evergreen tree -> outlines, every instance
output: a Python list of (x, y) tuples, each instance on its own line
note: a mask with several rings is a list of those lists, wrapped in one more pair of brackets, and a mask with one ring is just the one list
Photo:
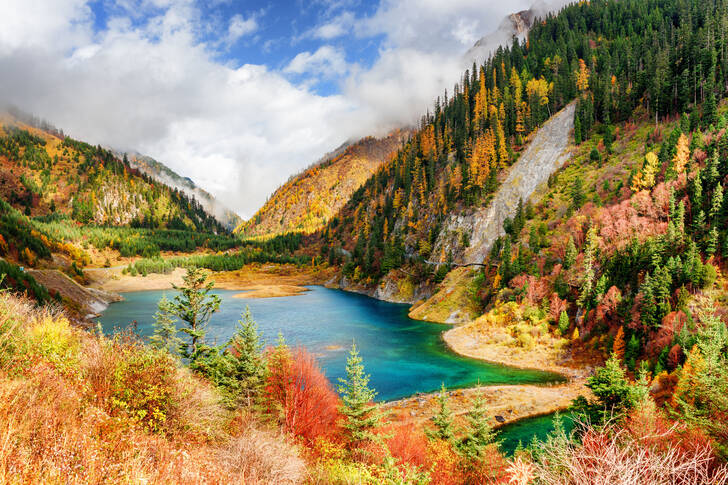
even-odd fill
[(436, 439), (448, 441), (452, 441), (454, 436), (453, 425), (453, 417), (448, 405), (448, 397), (446, 389), (443, 382), (438, 398), (439, 408), (437, 413), (430, 418), (435, 427), (435, 430), (426, 430), (427, 435), (432, 439)]
[(218, 311), (221, 301), (217, 295), (210, 294), (214, 285), (213, 281), (207, 282), (207, 275), (201, 268), (189, 268), (183, 279), (183, 286), (172, 286), (180, 292), (167, 306), (169, 314), (176, 316), (183, 322), (184, 326), (179, 330), (188, 336), (180, 347), (180, 353), (184, 358), (189, 359), (191, 368), (196, 369), (204, 358), (209, 356), (214, 350), (205, 342), (206, 327), (212, 315)]
[(485, 447), (494, 442), (496, 435), (489, 423), (489, 419), (486, 413), (485, 404), (482, 394), (477, 394), (473, 402), (473, 407), (467, 412), (466, 417), (467, 426), (464, 436), (459, 442), (457, 447), (460, 452), (468, 462), (476, 462), (480, 457)]
[(575, 262), (578, 253), (574, 243), (573, 237), (569, 236), (565, 250), (564, 263), (564, 268), (567, 269), (571, 268)]
[(177, 355), (184, 341), (178, 337), (178, 330), (176, 326), (176, 321), (171, 312), (170, 303), (165, 294), (158, 303), (158, 310), (154, 316), (154, 325), (153, 323), (154, 333), (150, 338), (150, 342), (153, 347), (160, 349), (164, 349), (172, 355)]
[(346, 420), (343, 426), (347, 430), (352, 447), (358, 447), (368, 442), (377, 442), (381, 439), (373, 432), (380, 427), (384, 416), (378, 405), (373, 403), (376, 392), (368, 386), (370, 376), (365, 373), (364, 367), (355, 344), (353, 345), (346, 363), (346, 379), (340, 379), (339, 393), (342, 397), (342, 405), (339, 411), (345, 416)]
[(562, 311), (559, 317), (559, 319), (558, 328), (562, 336), (565, 336), (570, 326), (570, 322), (567, 314), (566, 311)]
[(261, 340), (261, 335), (248, 307), (247, 306), (245, 312), (237, 323), (235, 333), (228, 343), (227, 355), (230, 362), (232, 386), (230, 391), (241, 401), (245, 401), (249, 407), (261, 391), (267, 372), (266, 362), (263, 355), (263, 344)]
[(582, 131), (581, 122), (579, 116), (576, 116), (574, 122), (574, 134), (575, 144), (579, 146), (582, 142)]

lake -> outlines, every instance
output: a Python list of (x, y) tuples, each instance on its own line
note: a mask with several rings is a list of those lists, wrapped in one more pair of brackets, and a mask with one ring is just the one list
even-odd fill
[[(377, 400), (392, 400), (423, 392), (435, 391), (444, 383), (447, 388), (469, 387), (479, 384), (527, 384), (563, 381), (562, 377), (554, 373), (514, 368), (461, 357), (448, 349), (441, 337), (447, 326), (408, 319), (408, 305), (388, 303), (357, 294), (315, 286), (305, 293), (296, 296), (260, 299), (233, 298), (239, 291), (215, 290), (222, 300), (220, 311), (212, 316), (208, 329), (208, 339), (222, 344), (229, 339), (242, 312), (249, 307), (266, 343), (273, 345), (280, 332), (290, 346), (304, 346), (315, 355), (327, 376), (336, 384), (345, 373), (346, 359), (353, 341), (359, 348), (367, 373), (371, 375), (370, 385), (378, 391)], [(169, 290), (123, 293), (125, 301), (111, 304), (99, 319), (105, 333), (109, 334), (136, 321), (137, 333), (145, 338), (152, 334), (153, 315), (157, 310), (157, 302), (165, 295), (171, 299), (176, 292)]]

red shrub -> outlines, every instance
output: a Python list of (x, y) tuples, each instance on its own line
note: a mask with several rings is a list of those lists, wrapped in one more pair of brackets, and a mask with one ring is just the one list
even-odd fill
[(558, 322), (560, 316), (562, 312), (566, 310), (567, 306), (567, 301), (560, 298), (555, 291), (551, 296), (549, 304), (549, 316), (554, 322)]
[(411, 422), (406, 422), (401, 424), (392, 426), (391, 429), (385, 430), (385, 434), (389, 435), (386, 444), (392, 456), (397, 460), (397, 464), (407, 464), (412, 466), (426, 468), (428, 464), (427, 447), (428, 449), (428, 440), (420, 427)]
[(291, 353), (275, 350), (269, 353), (270, 369), (266, 392), (270, 400), (279, 406), (278, 413), (285, 430), (306, 440), (309, 444), (319, 437), (334, 440), (339, 436), (339, 398), (330, 382), (322, 372), (313, 356), (304, 349), (300, 348)]

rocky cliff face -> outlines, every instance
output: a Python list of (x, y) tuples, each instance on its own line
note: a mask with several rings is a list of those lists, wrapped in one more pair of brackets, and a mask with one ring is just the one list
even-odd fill
[(489, 34), (479, 39), (464, 57), (464, 64), (467, 66), (474, 61), (481, 63), (490, 56), (492, 52), (502, 45), (510, 45), (514, 37), (524, 40), (535, 20), (557, 11), (562, 7), (569, 3), (573, 0), (556, 0), (546, 1), (540, 0), (535, 3), (529, 9), (508, 15), (501, 23), (496, 31)]
[[(457, 262), (468, 263), (478, 263), (484, 260), (497, 237), (502, 236), (504, 219), (515, 216), (519, 200), (528, 201), (539, 187), (547, 183), (549, 176), (562, 167), (571, 155), (568, 149), (576, 105), (572, 103), (544, 124), (534, 136), (528, 147), (522, 154), (518, 161), (512, 166), (508, 175), (489, 205), (469, 213), (451, 215), (436, 241), (432, 254), (445, 254), (452, 252)], [(463, 233), (469, 234), (470, 246), (462, 247)]]

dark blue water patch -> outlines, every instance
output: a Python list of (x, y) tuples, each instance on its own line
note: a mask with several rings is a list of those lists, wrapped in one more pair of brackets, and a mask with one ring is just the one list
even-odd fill
[[(555, 425), (556, 413), (529, 418), (525, 418), (503, 426), (498, 429), (498, 438), (501, 442), (501, 450), (508, 455), (512, 455), (520, 443), (523, 447), (527, 447), (532, 444), (534, 440), (545, 441), (549, 434), (555, 430)], [(573, 414), (569, 412), (559, 413), (562, 426), (568, 435), (574, 428)]]
[[(310, 291), (295, 296), (263, 299), (232, 298), (238, 291), (215, 290), (222, 300), (220, 311), (212, 316), (208, 329), (208, 338), (221, 344), (229, 339), (242, 312), (249, 306), (267, 344), (274, 345), (279, 331), (290, 346), (304, 346), (315, 355), (326, 374), (335, 384), (345, 373), (346, 358), (353, 341), (357, 345), (363, 358), (366, 370), (371, 376), (370, 385), (378, 391), (377, 400), (392, 400), (423, 392), (435, 391), (444, 383), (447, 388), (467, 387), (477, 385), (550, 383), (564, 380), (561, 376), (549, 372), (521, 369), (478, 361), (460, 356), (449, 350), (442, 339), (443, 325), (413, 320), (407, 317), (408, 306), (380, 301), (361, 295), (319, 287), (310, 287)], [(99, 319), (105, 334), (127, 327), (135, 320), (138, 335), (148, 338), (153, 332), (153, 316), (157, 309), (157, 302), (165, 295), (171, 299), (176, 293), (169, 290), (124, 293), (125, 301), (112, 304)]]

